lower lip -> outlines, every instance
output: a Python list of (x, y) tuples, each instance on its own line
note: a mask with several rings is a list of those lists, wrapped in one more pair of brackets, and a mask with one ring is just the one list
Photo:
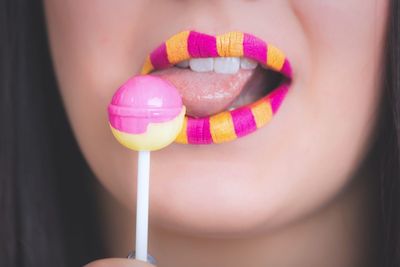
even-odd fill
[(192, 144), (196, 145), (205, 144), (218, 144), (231, 141), (249, 134), (269, 123), (278, 110), (289, 89), (289, 81), (285, 81), (267, 95), (257, 101), (230, 111), (226, 111), (207, 117), (197, 118), (185, 116), (183, 127), (175, 142), (183, 144)]

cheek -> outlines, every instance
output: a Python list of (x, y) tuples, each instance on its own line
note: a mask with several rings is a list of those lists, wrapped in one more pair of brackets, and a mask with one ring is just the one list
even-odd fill
[[(106, 108), (115, 89), (133, 73), (138, 71), (141, 65), (133, 62), (143, 62), (144, 55), (135, 52), (135, 43), (139, 42), (140, 30), (141, 8), (134, 8), (140, 6), (142, 1), (118, 1), (118, 4), (113, 4), (109, 1), (97, 0), (92, 2), (70, 1), (55, 1), (49, 0), (45, 1), (46, 15), (53, 60), (65, 108), (77, 140), (90, 166), (96, 175), (107, 188), (117, 192), (122, 197), (132, 202), (133, 195), (120, 188), (129, 187), (133, 188), (134, 179), (126, 179), (122, 187), (118, 181), (123, 181), (120, 170), (123, 169), (133, 175), (135, 171), (132, 162), (135, 162), (135, 155), (117, 144), (113, 138), (109, 129)], [(121, 27), (121, 25), (129, 25), (129, 27)]]
[[(365, 153), (375, 126), (381, 96), (380, 83), (380, 73), (382, 69), (381, 57), (384, 38), (387, 1), (314, 1), (293, 1), (293, 5), (308, 41), (310, 66), (307, 76), (303, 75), (292, 91), (292, 96), (284, 105), (283, 117), (287, 114), (293, 131), (287, 131), (286, 138), (288, 152), (286, 156), (292, 160), (291, 166), (294, 176), (291, 184), (295, 190), (289, 194), (289, 203), (297, 203), (289, 208), (295, 212), (304, 211), (329, 199), (339, 191), (349, 180)], [(297, 74), (300, 76), (307, 71), (300, 68)], [(357, 16), (353, 15), (357, 10)]]
[(298, 92), (304, 99), (304, 106), (309, 110), (305, 118), (309, 118), (310, 127), (317, 127), (323, 131), (320, 136), (326, 136), (330, 143), (345, 138), (343, 145), (351, 146), (363, 140), (373, 128), (381, 94), (380, 85), (380, 75), (382, 68), (382, 54), (384, 38), (384, 30), (386, 25), (387, 1), (378, 0), (362, 1), (358, 0), (346, 1), (314, 1), (310, 0), (303, 7), (296, 9), (299, 17), (309, 41), (309, 47), (311, 51), (310, 75), (304, 83), (305, 92)]
[[(359, 0), (344, 1), (316, 1), (310, 0), (300, 4), (299, 1), (292, 1), (296, 14), (303, 26), (304, 32), (309, 41), (310, 59), (310, 74), (304, 82), (303, 89), (295, 92), (302, 96), (308, 115), (304, 118), (310, 118), (310, 126), (317, 125), (326, 132), (327, 136), (344, 135), (344, 131), (366, 133), (371, 130), (380, 100), (381, 93), (379, 87), (381, 70), (383, 69), (382, 52), (386, 22), (388, 1), (380, 0), (363, 1)], [(353, 140), (360, 140), (360, 135), (347, 139), (350, 146)]]

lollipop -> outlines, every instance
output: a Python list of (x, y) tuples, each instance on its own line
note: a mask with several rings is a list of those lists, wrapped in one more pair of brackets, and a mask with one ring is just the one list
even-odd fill
[(121, 144), (130, 149), (138, 151), (138, 171), (136, 225), (136, 250), (135, 257), (140, 260), (147, 261), (148, 223), (149, 191), (150, 155), (150, 151), (158, 150), (167, 146), (173, 142), (182, 128), (186, 109), (182, 104), (182, 100), (178, 92), (172, 84), (158, 77), (146, 75), (132, 77), (116, 91), (108, 108), (110, 128), (114, 136)]
[(123, 145), (133, 150), (140, 151), (152, 151), (160, 149), (168, 145), (173, 142), (182, 128), (185, 112), (185, 108), (182, 104), (182, 100), (178, 92), (172, 84), (158, 77), (146, 75), (148, 76), (137, 76), (130, 79), (116, 91), (108, 108), (110, 126), (113, 133), (117, 140)]

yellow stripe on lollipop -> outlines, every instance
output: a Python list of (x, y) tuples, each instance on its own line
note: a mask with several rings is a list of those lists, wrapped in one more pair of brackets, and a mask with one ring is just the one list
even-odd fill
[(167, 145), (171, 144), (176, 138), (177, 134), (182, 128), (183, 121), (185, 116), (186, 109), (183, 105), (181, 113), (172, 120), (164, 122), (156, 123), (149, 123), (146, 132), (139, 134), (133, 134), (120, 131), (109, 125), (115, 138), (124, 146), (130, 149), (137, 151), (154, 151), (163, 148)]
[(188, 117), (186, 116), (185, 115), (182, 128), (175, 141), (175, 142), (183, 144), (188, 144), (187, 131), (187, 125)]

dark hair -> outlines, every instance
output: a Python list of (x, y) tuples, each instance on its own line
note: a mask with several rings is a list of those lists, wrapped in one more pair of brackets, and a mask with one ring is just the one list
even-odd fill
[(94, 198), (94, 188), (96, 181), (85, 162), (74, 139), (65, 114), (55, 80), (48, 47), (43, 10), (41, 1), (24, 0), (0, 0), (0, 120), (2, 124), (0, 135), (0, 266), (8, 267), (21, 266), (81, 266), (89, 261), (103, 256), (102, 246), (96, 220), (97, 213)]
[[(56, 84), (50, 57), (42, 5), (41, 1), (23, 0), (0, 0), (0, 120), (2, 124), (0, 132), (0, 266), (79, 266), (105, 255), (97, 220), (98, 213), (94, 195), (94, 188), (97, 184), (84, 159), (71, 132)], [(384, 103), (377, 137), (372, 150), (376, 173), (380, 184), (380, 243), (376, 245), (381, 255), (380, 266), (400, 266), (400, 164), (399, 160), (400, 138), (400, 6), (397, 0), (392, 0), (391, 4), (385, 53), (386, 69), (383, 77)]]
[(384, 90), (383, 103), (382, 107), (384, 108), (381, 118), (381, 129), (379, 133), (375, 147), (376, 171), (377, 176), (380, 180), (380, 210), (382, 242), (381, 246), (382, 252), (382, 266), (400, 266), (400, 162), (399, 154), (400, 150), (400, 52), (400, 5), (398, 0), (392, 0), (390, 7), (390, 16), (388, 20), (387, 39), (385, 50), (385, 62), (386, 68), (383, 77), (383, 86)]

